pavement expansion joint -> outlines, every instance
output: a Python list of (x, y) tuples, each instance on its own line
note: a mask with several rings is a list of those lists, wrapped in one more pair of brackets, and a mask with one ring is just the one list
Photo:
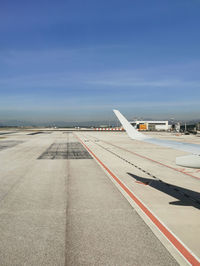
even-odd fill
[[(110, 149), (105, 147), (100, 144), (95, 142), (96, 141), (92, 141), (94, 144), (100, 147), (110, 153), (129, 164), (146, 174), (155, 179), (153, 180), (148, 180), (144, 178), (144, 180), (139, 180), (140, 182), (147, 183), (152, 187), (156, 188), (159, 187), (159, 191), (160, 190), (164, 192), (166, 187), (167, 191), (171, 190), (171, 192), (172, 196), (176, 198), (181, 202), (187, 201), (189, 205), (191, 205), (196, 208), (199, 209), (200, 209), (200, 196), (198, 192), (192, 191), (179, 187), (173, 185), (165, 182), (159, 178), (138, 166), (134, 164), (126, 159), (120, 156), (115, 152), (111, 151)], [(127, 173), (131, 176), (137, 180), (138, 178), (141, 179), (141, 178), (135, 176), (130, 173)], [(161, 190), (160, 186), (162, 186), (163, 187)]]
[(0, 151), (5, 149), (13, 147), (19, 144), (23, 143), (23, 141), (11, 140), (6, 140), (4, 141), (0, 141)]
[(91, 155), (88, 152), (79, 142), (62, 142), (58, 143), (55, 143), (51, 144), (49, 148), (43, 153), (37, 158), (39, 159), (52, 159), (50, 160), (57, 159), (92, 159)]

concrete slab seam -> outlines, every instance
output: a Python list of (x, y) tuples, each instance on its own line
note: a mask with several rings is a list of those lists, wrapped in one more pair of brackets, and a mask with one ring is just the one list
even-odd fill
[[(101, 140), (101, 141), (110, 145), (119, 149), (121, 149), (128, 152), (133, 154), (137, 156), (153, 162), (162, 166), (166, 167), (175, 171), (183, 174), (189, 176), (198, 180), (200, 180), (200, 178), (190, 174), (191, 173), (184, 172), (181, 170), (177, 169), (173, 167), (162, 163), (158, 161), (152, 159), (146, 156), (138, 154), (138, 153), (130, 151), (117, 145), (113, 144), (109, 143), (111, 142)], [(99, 139), (93, 136), (90, 136), (97, 139), (98, 141)]]
[[(159, 178), (154, 175), (153, 175), (149, 172), (136, 165), (120, 156), (116, 153), (108, 149), (97, 143), (93, 143), (95, 144), (102, 148), (103, 149), (107, 151), (116, 156), (127, 163), (133, 166), (144, 173), (150, 176), (156, 180), (157, 180), (161, 183), (169, 187), (171, 187), (171, 184), (169, 184), (163, 181)], [(173, 190), (190, 200), (196, 204), (200, 204), (200, 201), (192, 197), (186, 193), (179, 190), (180, 189), (174, 188), (173, 189)]]
[(181, 190), (176, 188), (172, 188), (171, 184), (169, 184), (163, 181), (159, 178), (147, 171), (138, 166), (131, 162), (127, 160), (121, 156), (107, 148), (101, 145), (100, 144), (93, 141), (92, 142), (96, 145), (97, 145), (101, 148), (112, 154), (129, 164), (146, 174), (150, 176), (156, 180), (157, 180), (164, 185), (170, 188), (175, 192), (187, 198), (187, 200), (189, 200), (199, 205), (200, 203), (200, 201), (197, 199), (192, 197), (186, 193), (181, 191)]
[(124, 183), (112, 173), (110, 169), (95, 155), (79, 137), (75, 135), (76, 137), (88, 151), (100, 164), (119, 185), (140, 208), (153, 223), (168, 240), (177, 250), (181, 255), (189, 264), (194, 265), (200, 265), (200, 259), (187, 247), (185, 245), (182, 241), (178, 239), (170, 229), (160, 221), (158, 217), (154, 214), (148, 208), (138, 197), (134, 195)]

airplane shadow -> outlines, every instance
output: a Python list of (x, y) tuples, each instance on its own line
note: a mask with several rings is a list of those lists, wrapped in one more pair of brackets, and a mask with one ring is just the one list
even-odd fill
[(177, 199), (179, 201), (173, 201), (168, 203), (172, 205), (183, 206), (192, 206), (198, 209), (200, 209), (200, 193), (197, 192), (192, 190), (187, 189), (177, 186), (167, 183), (161, 181), (157, 179), (153, 179), (145, 178), (135, 175), (131, 173), (126, 173), (130, 176), (134, 178), (137, 182), (141, 182), (143, 185), (147, 185), (152, 187), (153, 188), (171, 196)]

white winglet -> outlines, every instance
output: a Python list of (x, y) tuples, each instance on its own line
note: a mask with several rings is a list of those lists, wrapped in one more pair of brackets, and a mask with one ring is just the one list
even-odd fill
[(176, 158), (176, 162), (177, 164), (185, 167), (198, 168), (200, 169), (200, 145), (196, 144), (189, 143), (185, 143), (173, 141), (162, 139), (158, 139), (150, 137), (139, 132), (133, 127), (121, 113), (117, 110), (113, 110), (115, 114), (121, 123), (130, 138), (148, 143), (154, 144), (183, 151), (188, 152), (193, 154), (191, 155), (184, 156), (178, 157)]
[(150, 137), (149, 136), (145, 136), (145, 135), (137, 131), (127, 120), (118, 110), (113, 110), (115, 114), (121, 123), (123, 127), (126, 131), (129, 137), (133, 139), (140, 140), (144, 140), (148, 138), (149, 139)]

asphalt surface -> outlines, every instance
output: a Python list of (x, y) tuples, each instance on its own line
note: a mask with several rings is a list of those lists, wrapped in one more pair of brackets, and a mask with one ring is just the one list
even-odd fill
[[(170, 250), (174, 249), (159, 237), (134, 206), (128, 202), (105, 172), (80, 143), (73, 133), (54, 132), (50, 134), (36, 134), (28, 135), (26, 131), (13, 134), (8, 134), (5, 139), (0, 139), (0, 148), (5, 142), (16, 143), (0, 151), (0, 233), (1, 237), (0, 246), (0, 265), (175, 265), (187, 263)], [(99, 147), (97, 143), (105, 146), (102, 140), (111, 140), (107, 137), (93, 133), (93, 137), (104, 138), (95, 143), (94, 138), (80, 134), (75, 134), (80, 137), (120, 176), (122, 170), (134, 174), (133, 166), (124, 166), (120, 159)], [(138, 186), (135, 191), (140, 194), (143, 189), (144, 197), (151, 198), (149, 191), (144, 191), (144, 186)], [(160, 190), (149, 206), (154, 209), (154, 201), (164, 197)], [(133, 177), (129, 176), (127, 180), (133, 182)], [(162, 205), (166, 210), (166, 215), (169, 211), (166, 206)], [(155, 186), (149, 186), (149, 189), (155, 189)], [(200, 209), (189, 206), (197, 211)]]

